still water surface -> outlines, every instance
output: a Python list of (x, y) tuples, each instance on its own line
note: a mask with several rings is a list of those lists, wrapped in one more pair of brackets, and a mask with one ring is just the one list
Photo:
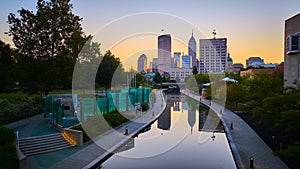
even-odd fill
[(180, 95), (166, 95), (167, 106), (162, 115), (142, 133), (128, 142), (125, 146), (121, 148), (110, 158), (102, 164), (102, 168), (107, 169), (154, 169), (175, 169), (179, 168), (186, 169), (234, 169), (236, 166), (225, 134), (216, 114), (194, 101), (186, 98)]

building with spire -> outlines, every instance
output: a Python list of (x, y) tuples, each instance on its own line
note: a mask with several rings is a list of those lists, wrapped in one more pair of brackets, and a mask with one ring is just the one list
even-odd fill
[(137, 70), (139, 73), (142, 72), (146, 72), (147, 66), (147, 58), (145, 54), (142, 54), (138, 59)]
[(233, 60), (230, 56), (230, 53), (228, 53), (226, 61), (226, 71), (229, 72), (233, 72)]
[(188, 44), (188, 54), (191, 58), (191, 64), (192, 62), (191, 67), (192, 67), (196, 66), (197, 68), (196, 50), (196, 41), (194, 37), (193, 36), (193, 30), (192, 32), (192, 36), (189, 41)]

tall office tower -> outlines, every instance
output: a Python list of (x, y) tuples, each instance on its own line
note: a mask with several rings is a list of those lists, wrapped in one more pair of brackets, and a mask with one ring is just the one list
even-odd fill
[(138, 61), (138, 67), (137, 68), (138, 72), (147, 72), (145, 71), (147, 67), (147, 58), (145, 54), (142, 54), (138, 59), (137, 63)]
[(163, 70), (163, 71), (168, 69), (171, 68), (171, 38), (170, 34), (165, 34), (167, 35), (162, 35), (158, 36), (158, 69)]
[(175, 61), (174, 66), (175, 68), (179, 68), (180, 66), (180, 57), (181, 53), (179, 52), (174, 52), (174, 63)]
[(191, 68), (191, 56), (189, 55), (183, 55), (182, 58), (182, 68)]
[(196, 52), (196, 41), (194, 37), (193, 36), (193, 30), (192, 32), (192, 36), (189, 41), (188, 46), (188, 55), (190, 55), (192, 60), (192, 65), (191, 65), (192, 67), (196, 66), (197, 67)]
[(200, 69), (200, 73), (215, 72), (224, 72), (226, 68), (226, 64), (227, 46), (227, 38), (214, 38), (210, 39), (200, 39), (200, 66), (199, 71)]
[(300, 13), (298, 13), (298, 14), (286, 20), (285, 19), (284, 42), (284, 86), (287, 87), (299, 87), (300, 81)]

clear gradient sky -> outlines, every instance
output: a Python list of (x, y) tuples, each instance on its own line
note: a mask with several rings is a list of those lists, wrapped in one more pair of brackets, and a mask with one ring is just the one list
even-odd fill
[[(197, 44), (197, 57), (199, 57), (199, 38), (212, 38), (211, 32), (215, 28), (217, 32), (217, 37), (226, 37), (228, 40), (228, 48), (234, 63), (241, 63), (245, 64), (245, 60), (252, 56), (261, 56), (265, 61), (265, 63), (280, 63), (283, 59), (283, 43), (284, 21), (300, 12), (300, 0), (195, 0), (153, 0), (149, 1), (133, 0), (100, 0), (95, 2), (94, 0), (71, 0), (73, 7), (73, 12), (83, 18), (82, 25), (86, 34), (99, 35), (102, 52), (110, 48), (114, 54), (123, 60), (130, 55), (145, 53), (151, 58), (157, 55), (154, 51), (157, 47), (157, 32), (163, 29), (178, 41), (172, 40), (172, 52), (178, 51), (187, 53), (187, 48), (186, 46), (191, 35), (191, 29), (199, 29), (194, 34)], [(10, 12), (16, 13), (19, 9), (23, 8), (35, 11), (36, 1), (32, 0), (2, 0), (0, 7), (0, 39), (11, 44), (11, 39), (3, 33), (8, 30), (7, 17)], [(168, 18), (167, 14), (180, 18), (179, 21), (175, 19), (167, 26), (163, 24), (165, 22), (155, 22), (155, 20), (139, 19), (133, 18), (126, 20), (126, 16), (144, 12), (157, 13), (161, 13)], [(123, 21), (132, 27), (123, 26), (121, 22), (118, 29), (114, 29), (118, 26), (117, 22)], [(139, 32), (140, 25), (152, 29), (146, 29)], [(112, 30), (105, 32), (102, 27)], [(183, 20), (193, 25), (187, 24), (183, 25)], [(153, 51), (146, 52), (146, 50), (153, 49)], [(134, 26), (137, 30), (131, 31)], [(143, 31), (143, 36), (138, 35)], [(118, 33), (123, 35), (117, 36)], [(130, 62), (134, 62), (133, 58)], [(160, 18), (158, 16), (153, 18)]]

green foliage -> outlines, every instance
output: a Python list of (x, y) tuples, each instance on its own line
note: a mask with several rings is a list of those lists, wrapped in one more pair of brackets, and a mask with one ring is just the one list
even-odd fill
[(241, 83), (234, 83), (228, 82), (227, 85), (227, 94), (226, 101), (227, 105), (231, 103), (234, 103), (234, 107), (229, 107), (235, 110), (239, 109), (238, 108), (238, 103), (242, 103), (246, 101), (247, 101), (248, 94), (244, 86), (243, 87)]
[(286, 150), (282, 150), (274, 153), (277, 155), (281, 158), (288, 164), (290, 169), (298, 169), (300, 165), (300, 142), (298, 142), (294, 145), (290, 145)]
[(149, 106), (147, 102), (143, 102), (141, 103), (142, 111), (147, 111), (149, 108)]
[[(72, 13), (72, 6), (69, 0), (49, 0), (51, 1), (38, 0), (37, 5), (37, 10), (34, 14), (34, 12), (23, 8), (18, 11), (18, 15), (11, 13), (8, 16), (9, 32), (16, 48), (19, 53), (15, 70), (15, 81), (20, 82), (20, 87), (25, 91), (31, 93), (35, 93), (38, 91), (45, 91), (46, 93), (50, 90), (55, 89), (66, 89), (71, 88), (72, 80), (72, 75), (75, 63), (78, 60), (88, 60), (78, 56), (85, 42), (89, 40), (90, 36), (86, 37), (82, 30), (81, 24), (82, 18)], [(97, 49), (99, 50), (99, 45)]]
[(193, 66), (193, 70), (192, 71), (193, 75), (198, 74), (198, 71), (196, 66)]
[(92, 138), (95, 138), (104, 133), (108, 131), (113, 128), (117, 127), (124, 123), (128, 121), (128, 119), (123, 116), (116, 110), (112, 111), (112, 112), (102, 115), (101, 114), (93, 116), (88, 116), (86, 120), (83, 122), (82, 122), (80, 126), (73, 127), (73, 129), (80, 130), (84, 132), (84, 141), (89, 141), (91, 137)]
[(13, 89), (14, 84), (13, 79), (13, 72), (15, 65), (15, 61), (14, 52), (10, 47), (8, 44), (6, 44), (0, 40), (0, 79), (0, 84), (1, 88), (0, 89), (0, 93), (5, 92), (11, 92)]
[(108, 90), (111, 86), (111, 85), (114, 74), (118, 67), (121, 63), (119, 58), (114, 56), (109, 50), (108, 50), (103, 57), (98, 69), (96, 79), (96, 88), (101, 86), (106, 88), (104, 89)]
[(15, 134), (13, 130), (8, 128), (0, 127), (0, 151), (0, 169), (13, 168), (19, 168), (19, 163), (16, 149), (15, 140)]
[(195, 92), (199, 92), (199, 94), (202, 90), (202, 84), (208, 83), (210, 82), (209, 75), (207, 74), (195, 74), (191, 76), (190, 76), (186, 79), (186, 83), (185, 83), (187, 88)]
[(29, 96), (21, 93), (17, 93), (15, 94), (0, 94), (0, 125), (6, 124), (10, 122), (16, 121), (39, 113), (42, 107), (42, 101), (41, 96), (35, 95)]
[(162, 78), (159, 72), (156, 72), (155, 76), (153, 77), (153, 81), (156, 83), (161, 83), (162, 82)]
[[(283, 74), (273, 73), (275, 74), (269, 74), (247, 75), (239, 78), (237, 75), (228, 75), (231, 76), (235, 76), (234, 78), (238, 80), (238, 83), (227, 83), (227, 106), (231, 103), (235, 104), (235, 109), (240, 109), (252, 112), (255, 117), (258, 118), (259, 122), (267, 126), (269, 131), (274, 131), (278, 135), (283, 148), (288, 148), (277, 152), (275, 154), (280, 156), (288, 165), (291, 168), (297, 168), (299, 165), (299, 157), (300, 151), (299, 147), (300, 135), (298, 133), (300, 129), (300, 89), (283, 89)], [(240, 102), (243, 106), (238, 106)]]

